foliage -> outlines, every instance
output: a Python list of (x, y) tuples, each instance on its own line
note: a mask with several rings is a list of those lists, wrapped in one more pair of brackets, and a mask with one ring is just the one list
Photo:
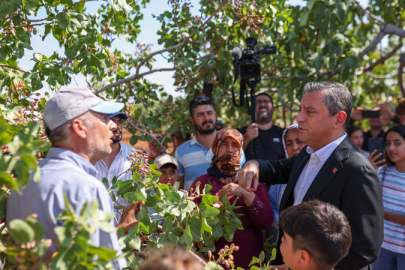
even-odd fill
[[(127, 128), (133, 133), (142, 132), (130, 139), (134, 145), (138, 139), (151, 141), (156, 133), (161, 134), (163, 139), (157, 141), (162, 147), (169, 141), (168, 135), (180, 127), (183, 133), (193, 129), (186, 113), (189, 101), (196, 95), (201, 95), (202, 81), (213, 82), (215, 89), (213, 96), (217, 111), (225, 125), (242, 126), (250, 122), (245, 108), (236, 108), (231, 101), (231, 89), (238, 90), (238, 83), (234, 84), (231, 50), (236, 46), (245, 47), (245, 37), (257, 37), (259, 46), (276, 44), (279, 50), (275, 56), (261, 56), (262, 81), (257, 90), (270, 89), (277, 107), (282, 108), (276, 116), (285, 124), (292, 120), (304, 85), (307, 81), (338, 80), (351, 88), (356, 105), (371, 105), (384, 101), (398, 101), (405, 93), (402, 78), (402, 70), (405, 64), (401, 57), (405, 18), (404, 1), (394, 0), (371, 0), (365, 9), (355, 0), (308, 0), (306, 6), (300, 7), (289, 6), (286, 1), (248, 0), (200, 0), (199, 15), (191, 14), (190, 0), (169, 0), (171, 9), (154, 16), (161, 24), (158, 43), (163, 48), (153, 52), (151, 46), (138, 40), (143, 8), (150, 8), (149, 0), (122, 0), (102, 1), (94, 14), (86, 10), (89, 0), (3, 0), (0, 4), (0, 144), (2, 148), (0, 155), (0, 219), (4, 222), (6, 200), (11, 189), (19, 191), (26, 185), (31, 177), (38, 181), (37, 160), (45, 154), (49, 146), (41, 127), (42, 111), (51, 92), (71, 83), (75, 75), (81, 74), (86, 76), (88, 87), (105, 99), (113, 99), (127, 103), (126, 111), (130, 115)], [(180, 196), (173, 187), (157, 184), (158, 174), (152, 164), (142, 179), (137, 169), (133, 179), (114, 183), (109, 189), (113, 197), (119, 195), (131, 201), (141, 200), (147, 204), (139, 214), (140, 223), (127, 235), (120, 235), (120, 242), (125, 250), (144, 250), (145, 245), (159, 247), (167, 242), (178, 243), (199, 252), (205, 252), (212, 248), (215, 240), (222, 235), (231, 241), (233, 233), (241, 226), (226, 197), (216, 198), (208, 193)], [(9, 231), (16, 243), (7, 242), (8, 234), (1, 226), (2, 250), (12, 257), (9, 263), (18, 263), (21, 253), (31, 262), (45, 253), (48, 242), (41, 242), (42, 230), (33, 216), (26, 220), (14, 222)], [(66, 212), (60, 217), (66, 220), (63, 233), (58, 234), (60, 243), (64, 243), (70, 232), (77, 236), (75, 243), (87, 251), (75, 258), (62, 260), (66, 265), (100, 263), (88, 260), (94, 249), (86, 238), (92, 228), (82, 223), (84, 216), (76, 217)], [(34, 54), (32, 69), (24, 70), (19, 63), (27, 50), (32, 50), (31, 43), (35, 35), (41, 37), (45, 45), (49, 38), (56, 40), (65, 53)], [(175, 99), (160, 86), (146, 80), (149, 73), (174, 71), (175, 87), (186, 94), (186, 98)], [(114, 40), (124, 38), (135, 47), (133, 55), (110, 47)], [(170, 66), (166, 68), (154, 67), (155, 56), (163, 55)], [(136, 266), (140, 261), (129, 251), (126, 255), (131, 266)], [(192, 200), (194, 195), (203, 197), (203, 204), (197, 207)], [(149, 221), (151, 207), (162, 220)], [(38, 93), (46, 81), (50, 88), (44, 96)], [(66, 256), (71, 256), (69, 247), (61, 245), (57, 258), (62, 250)], [(105, 256), (97, 259), (106, 261), (112, 255), (105, 249)], [(45, 9), (46, 17), (37, 17)], [(149, 167), (144, 161), (140, 168)]]
[[(119, 241), (125, 251), (135, 250), (140, 251), (146, 251), (152, 248), (160, 248), (167, 243), (180, 244), (191, 250), (204, 253), (215, 250), (214, 241), (222, 237), (232, 243), (234, 234), (237, 229), (243, 229), (241, 222), (238, 218), (240, 214), (236, 214), (232, 211), (239, 208), (231, 204), (226, 196), (216, 197), (209, 193), (211, 186), (207, 185), (201, 195), (198, 191), (190, 196), (178, 190), (178, 185), (174, 187), (163, 184), (158, 184), (158, 180), (161, 173), (155, 170), (157, 165), (144, 164), (143, 170), (151, 173), (142, 178), (136, 170), (132, 179), (117, 182), (115, 177), (112, 182), (112, 186), (108, 186), (108, 182), (104, 181), (113, 199), (117, 196), (121, 196), (131, 202), (141, 201), (145, 202), (145, 206), (140, 211), (137, 218), (139, 222), (136, 226), (130, 229), (127, 235), (119, 231), (120, 235)], [(129, 252), (127, 258), (130, 268), (136, 267), (141, 259)], [(196, 205), (193, 201), (196, 197), (201, 197), (202, 201), (201, 205)], [(135, 167), (139, 167), (138, 162), (141, 160), (137, 158), (133, 160)]]

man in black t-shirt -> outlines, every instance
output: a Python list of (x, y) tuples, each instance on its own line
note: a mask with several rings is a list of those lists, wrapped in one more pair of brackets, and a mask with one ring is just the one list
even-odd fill
[(274, 125), (272, 121), (272, 118), (274, 110), (272, 97), (265, 93), (261, 93), (256, 96), (256, 109), (257, 123), (253, 123), (247, 126), (237, 129), (243, 134), (244, 140), (243, 149), (245, 153), (247, 161), (255, 158), (253, 152), (253, 148), (252, 139), (257, 138), (257, 159), (278, 160), (284, 158), (284, 151), (282, 141), (282, 134), (284, 129)]

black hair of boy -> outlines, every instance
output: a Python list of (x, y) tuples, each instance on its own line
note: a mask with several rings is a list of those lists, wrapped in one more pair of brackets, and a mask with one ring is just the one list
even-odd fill
[(298, 205), (289, 207), (280, 213), (280, 217), (279, 226), (284, 232), (292, 238), (294, 251), (298, 249), (306, 250), (311, 256), (317, 269), (331, 269), (348, 254), (352, 241), (351, 228), (347, 219), (343, 212), (331, 204), (315, 200), (303, 202)]
[(189, 112), (191, 117), (193, 117), (194, 109), (195, 108), (202, 105), (211, 105), (215, 112), (215, 106), (213, 102), (213, 100), (206, 96), (199, 96), (194, 98), (190, 101), (189, 108)]
[(170, 168), (176, 170), (178, 169), (176, 165), (172, 163), (167, 163), (163, 165), (158, 169), (165, 169)]

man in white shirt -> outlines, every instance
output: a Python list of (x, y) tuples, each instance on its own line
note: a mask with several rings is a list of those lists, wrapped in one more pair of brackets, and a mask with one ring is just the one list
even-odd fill
[[(127, 170), (131, 167), (131, 162), (127, 158), (131, 153), (131, 151), (136, 149), (125, 144), (121, 143), (122, 137), (122, 121), (127, 119), (127, 114), (120, 112), (115, 113), (106, 115), (117, 125), (117, 129), (114, 130), (112, 140), (113, 141), (111, 154), (98, 161), (95, 165), (98, 172), (97, 178), (101, 181), (104, 177), (107, 178), (110, 186), (112, 185), (112, 179), (117, 175), (117, 181), (129, 180), (132, 179), (132, 172)], [(130, 203), (125, 199), (118, 195), (114, 205), (119, 205), (124, 206)], [(120, 212), (117, 211), (115, 218), (115, 226), (120, 222), (121, 216)]]
[[(310, 82), (305, 85), (299, 113), (296, 118), (299, 128), (299, 139), (307, 145), (297, 156), (277, 161), (267, 161), (263, 160), (249, 161), (239, 173), (239, 184), (247, 190), (256, 189), (258, 181), (268, 184), (287, 184), (286, 188), (280, 203), (280, 213), (289, 206), (314, 199), (330, 203), (343, 211), (348, 218), (352, 231), (353, 241), (348, 255), (339, 262), (334, 270), (366, 270), (371, 269), (371, 263), (376, 260), (383, 240), (383, 223), (382, 190), (377, 174), (364, 155), (354, 150), (345, 130), (349, 122), (352, 106), (351, 94), (347, 87), (335, 82)], [(276, 258), (276, 264), (283, 264), (282, 257), (279, 253)], [(278, 243), (278, 248), (284, 239), (282, 230), (280, 230), (280, 239)], [(288, 269), (285, 265), (276, 267), (281, 270)]]

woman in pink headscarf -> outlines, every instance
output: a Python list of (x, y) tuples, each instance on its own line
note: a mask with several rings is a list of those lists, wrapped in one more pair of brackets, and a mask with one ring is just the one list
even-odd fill
[[(231, 205), (239, 197), (235, 206), (242, 206), (234, 212), (243, 214), (240, 218), (244, 229), (235, 232), (233, 243), (241, 249), (233, 253), (234, 257), (235, 267), (247, 268), (253, 257), (259, 257), (260, 253), (264, 250), (263, 241), (262, 230), (268, 229), (271, 225), (273, 220), (273, 212), (271, 208), (266, 188), (264, 184), (260, 184), (256, 192), (249, 192), (238, 185), (236, 176), (240, 169), (240, 158), (242, 153), (243, 137), (240, 132), (235, 129), (230, 128), (226, 128), (219, 131), (213, 143), (212, 148), (214, 155), (211, 165), (206, 174), (197, 178), (193, 183), (189, 191), (194, 193), (197, 182), (200, 182), (199, 189), (201, 194), (206, 184), (212, 185), (210, 193), (219, 197), (222, 195), (227, 195)], [(226, 245), (231, 245), (224, 238), (220, 238), (215, 244), (217, 252)], [(201, 201), (201, 197), (194, 199), (198, 205)]]

